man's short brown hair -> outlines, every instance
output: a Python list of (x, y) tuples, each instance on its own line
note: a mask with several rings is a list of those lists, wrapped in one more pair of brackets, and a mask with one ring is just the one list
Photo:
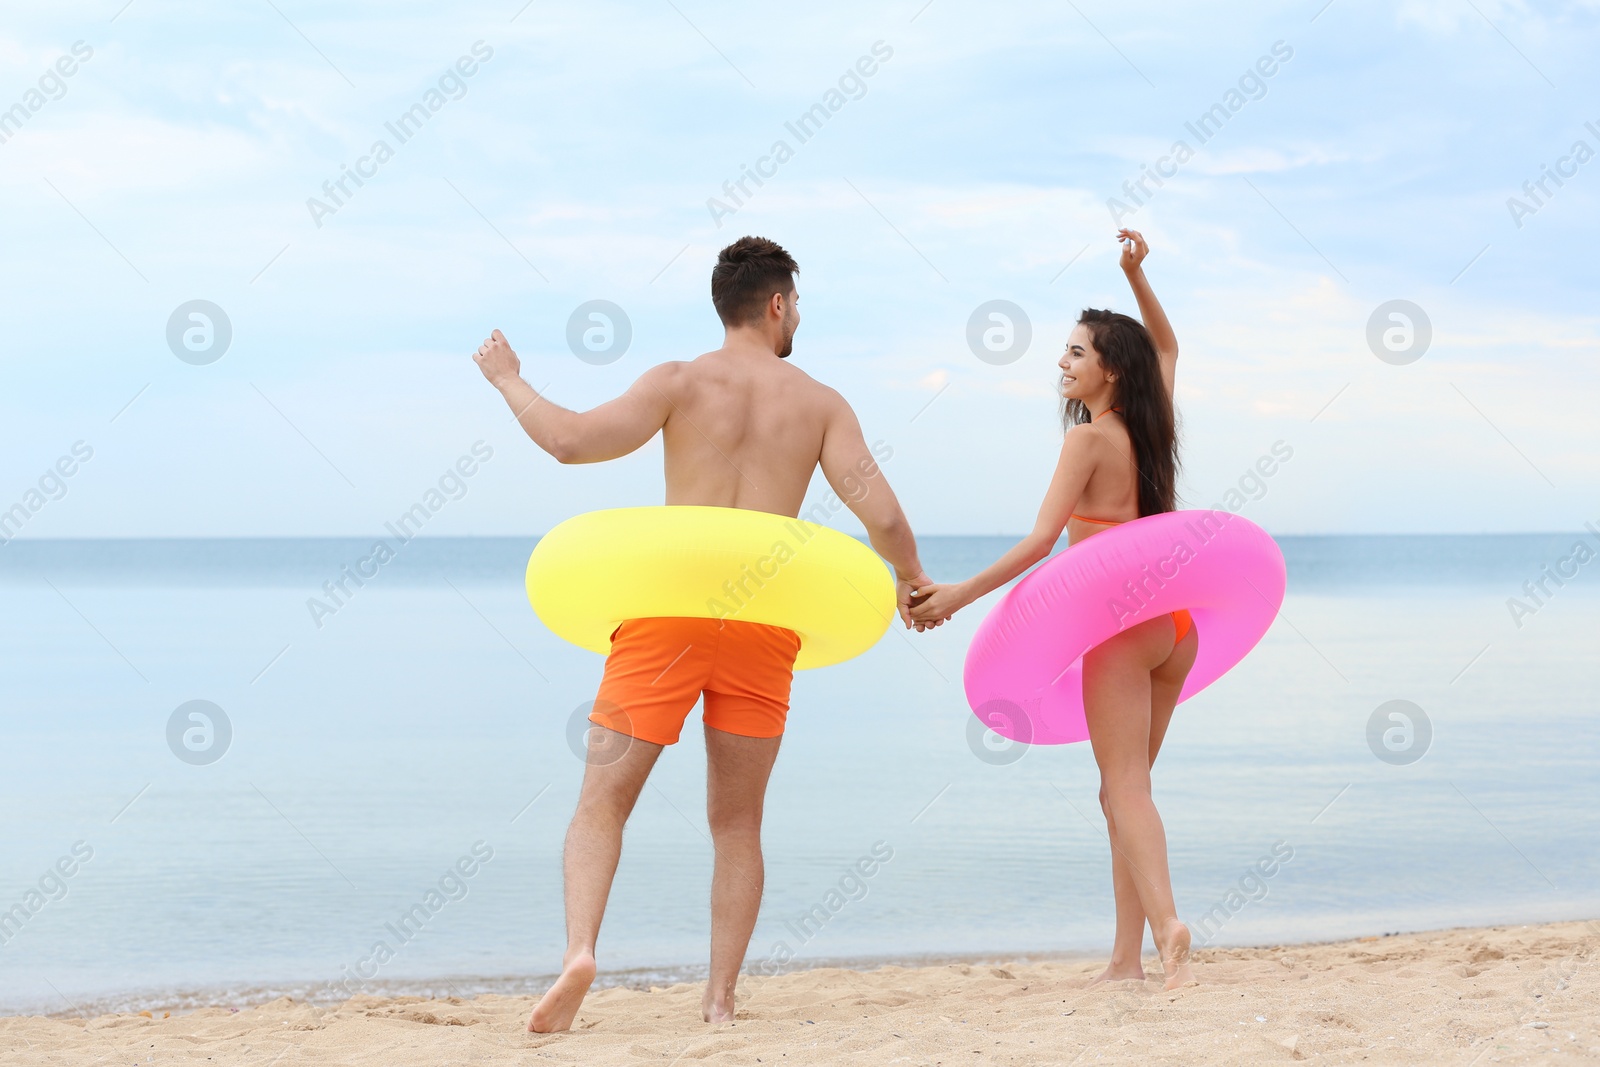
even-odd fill
[(745, 236), (722, 249), (712, 273), (711, 286), (713, 304), (723, 324), (728, 327), (747, 325), (759, 319), (770, 297), (775, 293), (789, 294), (794, 288), (793, 276), (799, 269), (793, 257), (776, 243), (763, 237)]

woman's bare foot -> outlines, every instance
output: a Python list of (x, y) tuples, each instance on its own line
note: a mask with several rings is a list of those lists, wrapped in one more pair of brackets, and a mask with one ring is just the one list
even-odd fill
[(1164, 989), (1170, 990), (1191, 984), (1198, 984), (1190, 964), (1191, 935), (1186, 925), (1175, 917), (1165, 926), (1163, 937), (1156, 939), (1165, 975)]
[(564, 962), (562, 973), (536, 1006), (527, 1025), (528, 1032), (549, 1033), (570, 1029), (583, 1000), (596, 974), (596, 963), (591, 953), (579, 952), (569, 956)]
[(1124, 962), (1113, 958), (1104, 971), (1097, 977), (1089, 983), (1089, 989), (1110, 981), (1132, 980), (1143, 981), (1146, 977), (1141, 961), (1136, 959), (1130, 962)]

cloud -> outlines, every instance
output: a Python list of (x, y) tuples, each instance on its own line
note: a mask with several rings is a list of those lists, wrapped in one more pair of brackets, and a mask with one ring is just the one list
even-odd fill
[[(1227, 176), (1243, 174), (1284, 172), (1301, 168), (1353, 161), (1354, 154), (1323, 146), (1314, 146), (1297, 149), (1288, 149), (1264, 146), (1245, 146), (1237, 148), (1212, 152), (1200, 151), (1191, 165), (1192, 171), (1211, 176)], [(1375, 153), (1364, 162), (1371, 162), (1377, 158)]]
[(1542, 23), (1541, 16), (1519, 0), (1477, 0), (1472, 4), (1459, 3), (1454, 0), (1402, 0), (1395, 12), (1396, 23), (1401, 26), (1411, 26), (1437, 34), (1453, 35), (1465, 28), (1481, 27), (1486, 17), (1502, 27), (1538, 25)]

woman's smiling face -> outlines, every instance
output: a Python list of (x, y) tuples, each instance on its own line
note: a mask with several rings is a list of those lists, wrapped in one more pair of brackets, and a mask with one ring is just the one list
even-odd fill
[(1107, 376), (1098, 352), (1094, 347), (1091, 329), (1083, 323), (1077, 323), (1069, 336), (1066, 348), (1058, 364), (1062, 372), (1061, 393), (1064, 398), (1086, 401), (1100, 395), (1112, 385), (1113, 379)]

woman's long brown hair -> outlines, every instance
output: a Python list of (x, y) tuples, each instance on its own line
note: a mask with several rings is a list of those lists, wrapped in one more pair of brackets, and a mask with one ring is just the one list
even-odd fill
[[(1129, 432), (1139, 479), (1139, 511), (1141, 517), (1176, 510), (1176, 475), (1179, 469), (1176, 424), (1173, 405), (1162, 377), (1158, 354), (1145, 326), (1133, 317), (1103, 309), (1084, 309), (1078, 321), (1088, 327), (1103, 368), (1116, 377), (1116, 405)], [(1092, 420), (1084, 402), (1068, 398), (1061, 409), (1064, 429)]]

